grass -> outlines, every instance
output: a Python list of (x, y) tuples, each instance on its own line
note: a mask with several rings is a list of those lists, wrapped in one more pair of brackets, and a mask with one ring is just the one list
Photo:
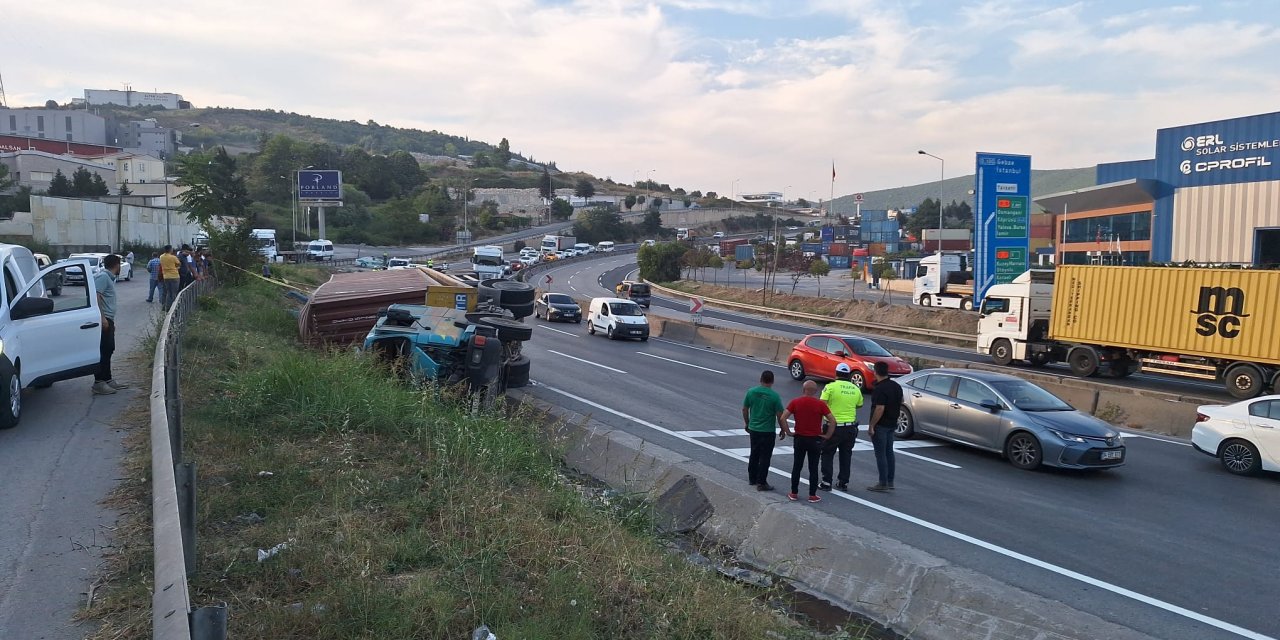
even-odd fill
[[(557, 436), (535, 415), (468, 414), (446, 391), (417, 391), (351, 350), (315, 351), (297, 347), (295, 326), (278, 287), (258, 281), (204, 298), (183, 340), (183, 389), (187, 457), (199, 462), (198, 571), (190, 578), (193, 605), (228, 602), (231, 638), (464, 638), (483, 622), (502, 638), (714, 638), (811, 637), (812, 633), (762, 602), (777, 593), (761, 593), (694, 566), (667, 550), (634, 500), (618, 500), (612, 508), (586, 499), (562, 474)], [(113, 501), (130, 515), (122, 529), (121, 551), (109, 560), (108, 583), (87, 615), (100, 621), (96, 640), (149, 638), (151, 561), (145, 428), (134, 432), (126, 476)], [(259, 563), (257, 551), (285, 542), (289, 548)]]

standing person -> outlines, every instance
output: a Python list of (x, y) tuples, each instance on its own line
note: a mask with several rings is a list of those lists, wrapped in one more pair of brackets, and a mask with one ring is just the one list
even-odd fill
[(202, 271), (206, 278), (211, 278), (213, 275), (213, 261), (210, 249), (206, 248), (201, 248), (200, 255), (203, 262)]
[(201, 281), (205, 278), (204, 269), (204, 263), (202, 255), (203, 249), (196, 249), (189, 253), (190, 262), (189, 267), (193, 277), (194, 281)]
[(115, 281), (121, 271), (121, 259), (119, 255), (109, 254), (103, 258), (103, 269), (93, 275), (101, 316), (100, 360), (92, 389), (93, 394), (104, 395), (113, 394), (120, 389), (128, 388), (127, 384), (116, 382), (113, 378), (111, 370), (111, 359), (115, 349), (115, 332), (116, 298)]
[(832, 488), (834, 458), (839, 452), (839, 471), (836, 477), (836, 489), (847, 492), (850, 476), (851, 456), (858, 432), (857, 413), (865, 402), (860, 388), (851, 382), (852, 370), (847, 363), (839, 363), (836, 368), (836, 380), (826, 385), (822, 391), (820, 399), (827, 404), (835, 418), (836, 427), (833, 436), (825, 442), (821, 456), (821, 466), (822, 482), (818, 488), (829, 492)]
[(160, 264), (159, 253), (154, 253), (146, 266), (149, 276), (149, 285), (147, 302), (150, 303), (154, 302), (154, 293), (159, 289), (163, 300), (163, 290), (160, 283)]
[(134, 264), (135, 258), (134, 252), (130, 249), (125, 256), (124, 261), (128, 263), (132, 268)]
[(160, 271), (161, 289), (163, 309), (167, 312), (176, 299), (180, 286), (180, 261), (171, 245), (166, 245), (160, 258)]
[(188, 244), (183, 244), (178, 255), (180, 261), (179, 276), (179, 288), (183, 289), (196, 279), (196, 275), (194, 271), (193, 259), (191, 253), (191, 248)]
[(748, 390), (744, 399), (742, 413), (745, 428), (750, 438), (750, 453), (748, 463), (748, 471), (749, 483), (756, 487), (758, 491), (770, 491), (774, 488), (767, 483), (775, 439), (775, 431), (779, 441), (785, 437), (786, 428), (782, 418), (784, 408), (779, 395), (772, 388), (774, 377), (773, 371), (765, 370), (760, 374), (759, 385)]
[[(798, 500), (800, 476), (807, 459), (809, 469), (809, 503), (817, 503), (822, 499), (817, 495), (819, 471), (818, 467), (819, 457), (824, 445), (831, 437), (835, 430), (836, 421), (829, 407), (817, 397), (819, 389), (814, 381), (807, 380), (803, 386), (803, 395), (790, 401), (782, 414), (781, 423), (784, 433), (793, 435), (794, 458), (791, 476), (791, 485), (788, 499), (792, 501)], [(787, 419), (794, 417), (795, 425), (794, 432), (787, 427)]]
[(868, 427), (875, 454), (879, 477), (878, 483), (869, 487), (869, 491), (886, 492), (894, 489), (895, 458), (893, 448), (894, 436), (902, 404), (903, 394), (901, 387), (888, 376), (888, 364), (884, 362), (875, 362), (874, 369), (876, 381), (871, 397), (872, 411)]

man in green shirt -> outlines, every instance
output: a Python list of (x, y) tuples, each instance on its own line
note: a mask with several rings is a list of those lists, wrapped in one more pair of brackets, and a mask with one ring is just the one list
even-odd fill
[(759, 385), (748, 390), (743, 402), (742, 413), (745, 428), (750, 438), (750, 453), (748, 463), (748, 471), (749, 483), (756, 487), (758, 491), (771, 491), (773, 487), (767, 483), (776, 434), (779, 441), (785, 438), (782, 417), (784, 407), (778, 393), (771, 388), (775, 378), (771, 370), (766, 370), (761, 373)]
[(825, 444), (821, 454), (821, 465), (822, 481), (819, 485), (820, 489), (828, 491), (832, 490), (833, 462), (836, 452), (839, 451), (839, 471), (836, 488), (846, 492), (850, 476), (851, 456), (858, 430), (857, 413), (864, 403), (861, 389), (851, 382), (852, 370), (847, 363), (839, 363), (836, 369), (836, 380), (826, 385), (821, 394), (821, 399), (829, 406), (837, 424), (835, 432)]

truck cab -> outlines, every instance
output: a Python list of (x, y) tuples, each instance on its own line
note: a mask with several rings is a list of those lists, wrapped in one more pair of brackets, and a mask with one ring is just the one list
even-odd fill
[(251, 229), (251, 236), (259, 253), (270, 261), (275, 262), (278, 255), (278, 250), (275, 229)]
[(474, 247), (471, 260), (472, 266), (477, 276), (482, 279), (503, 278), (507, 273), (507, 266), (504, 260), (504, 253), (502, 247), (489, 245)]
[[(977, 352), (1006, 360), (1025, 360), (1037, 365), (1045, 364), (1048, 360), (1045, 353), (1033, 346), (1044, 341), (1048, 336), (1053, 290), (1053, 271), (1033, 271), (1024, 272), (1011, 283), (991, 286), (985, 295), (979, 313)], [(992, 349), (999, 342), (1001, 354), (993, 354)]]
[(922, 306), (932, 306), (972, 310), (974, 289), (972, 279), (972, 273), (968, 268), (966, 256), (955, 254), (935, 254), (921, 258), (913, 286), (913, 301)]

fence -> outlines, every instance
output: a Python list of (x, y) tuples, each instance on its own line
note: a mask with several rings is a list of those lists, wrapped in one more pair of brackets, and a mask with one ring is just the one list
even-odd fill
[(222, 640), (226, 638), (227, 612), (225, 603), (191, 610), (187, 578), (196, 570), (196, 468), (194, 462), (183, 462), (182, 404), (179, 385), (179, 368), (181, 334), (187, 320), (196, 308), (198, 296), (211, 291), (214, 282), (207, 280), (198, 282), (183, 289), (165, 316), (156, 343), (152, 372), (150, 403), (150, 436), (152, 467), (152, 499), (154, 578), (152, 602), (153, 624), (152, 640)]

